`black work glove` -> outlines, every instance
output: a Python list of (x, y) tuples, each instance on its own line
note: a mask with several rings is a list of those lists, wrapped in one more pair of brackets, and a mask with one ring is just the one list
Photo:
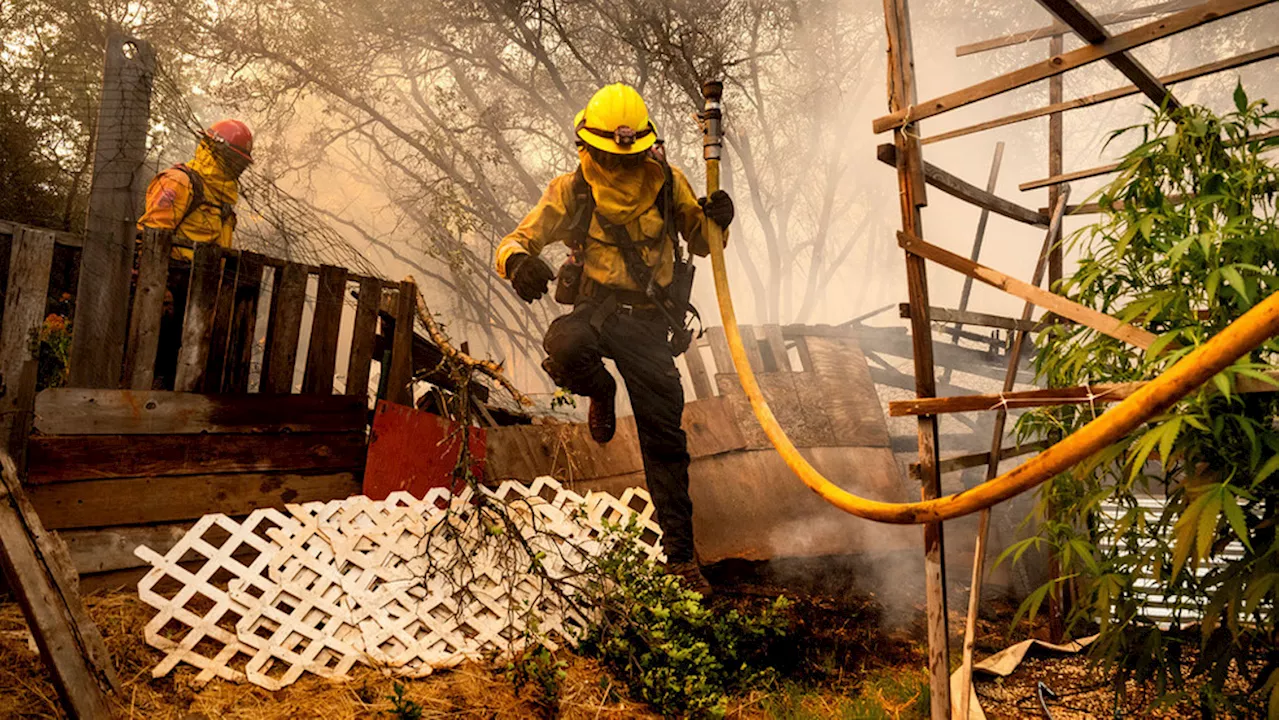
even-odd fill
[(698, 201), (706, 216), (722, 228), (728, 228), (735, 215), (734, 204), (728, 193), (723, 190), (715, 190), (709, 198), (700, 198)]
[(520, 253), (507, 258), (506, 269), (511, 282), (519, 297), (528, 303), (532, 303), (547, 294), (549, 282), (556, 276), (551, 268), (541, 259), (533, 258), (525, 253)]

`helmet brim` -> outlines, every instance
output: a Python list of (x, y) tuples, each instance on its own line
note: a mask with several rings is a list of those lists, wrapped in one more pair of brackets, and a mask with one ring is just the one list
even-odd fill
[[(585, 129), (576, 130), (577, 139), (590, 146), (609, 153), (621, 155), (631, 155), (643, 153), (652, 147), (657, 140), (657, 127), (650, 121), (649, 125), (653, 131), (638, 139), (629, 146), (625, 147), (608, 138), (589, 132)], [(586, 110), (577, 112), (574, 121), (574, 128), (580, 127)]]

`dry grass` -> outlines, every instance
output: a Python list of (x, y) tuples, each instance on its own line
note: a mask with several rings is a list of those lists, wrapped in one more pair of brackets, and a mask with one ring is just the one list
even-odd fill
[[(179, 720), (194, 715), (231, 720), (262, 720), (312, 718), (328, 720), (392, 717), (390, 699), (396, 679), (360, 665), (352, 670), (350, 682), (332, 682), (309, 675), (275, 693), (250, 684), (234, 684), (216, 680), (201, 688), (192, 686), (196, 670), (183, 665), (165, 677), (152, 679), (150, 670), (163, 658), (162, 653), (144, 644), (142, 630), (154, 612), (132, 593), (122, 592), (86, 597), (91, 616), (99, 625), (125, 688), (116, 701), (119, 717), (153, 720)], [(500, 671), (477, 665), (467, 665), (420, 680), (403, 682), (406, 697), (422, 706), (424, 718), (540, 718), (542, 710), (527, 697), (517, 696)], [(55, 692), (40, 659), (27, 639), (26, 624), (16, 603), (0, 603), (0, 718), (63, 718)], [(570, 656), (561, 699), (562, 718), (656, 718), (620, 695), (606, 672), (593, 660)]]

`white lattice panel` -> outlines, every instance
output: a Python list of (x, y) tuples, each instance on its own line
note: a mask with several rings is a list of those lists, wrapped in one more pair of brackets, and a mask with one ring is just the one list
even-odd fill
[[(205, 516), (164, 556), (142, 546), (134, 552), (154, 567), (139, 583), (139, 597), (159, 611), (145, 629), (145, 641), (168, 654), (152, 673), (161, 677), (182, 662), (198, 667), (197, 684), (219, 677), (279, 689), (307, 673), (341, 679), (356, 662), (385, 668), (399, 675), (417, 677), (467, 660), (506, 655), (522, 649), (531, 615), (537, 618), (539, 635), (550, 641), (575, 642), (587, 620), (544, 586), (550, 578), (569, 590), (599, 546), (605, 523), (624, 524), (634, 515), (641, 529), (640, 545), (650, 559), (661, 560), (660, 533), (647, 492), (629, 488), (620, 499), (604, 493), (575, 494), (546, 477), (527, 485), (509, 481), (476, 497), (468, 490), (454, 497), (445, 489), (433, 489), (421, 500), (399, 491), (381, 502), (362, 497), (255, 511), (240, 523), (222, 515)], [(543, 574), (532, 572), (530, 552), (539, 559)], [(504, 514), (483, 511), (485, 504), (502, 506)]]

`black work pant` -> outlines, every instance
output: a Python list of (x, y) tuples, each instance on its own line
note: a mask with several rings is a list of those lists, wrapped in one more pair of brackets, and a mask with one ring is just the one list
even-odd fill
[(611, 383), (601, 358), (613, 358), (626, 386), (636, 420), (646, 482), (664, 535), (663, 544), (669, 563), (687, 562), (694, 559), (692, 504), (689, 494), (689, 452), (681, 423), (684, 401), (681, 379), (668, 343), (666, 322), (660, 317), (615, 313), (602, 319), (596, 317), (597, 305), (583, 302), (568, 314), (553, 320), (543, 340), (550, 362), (547, 368), (555, 382), (578, 395), (596, 396)]

